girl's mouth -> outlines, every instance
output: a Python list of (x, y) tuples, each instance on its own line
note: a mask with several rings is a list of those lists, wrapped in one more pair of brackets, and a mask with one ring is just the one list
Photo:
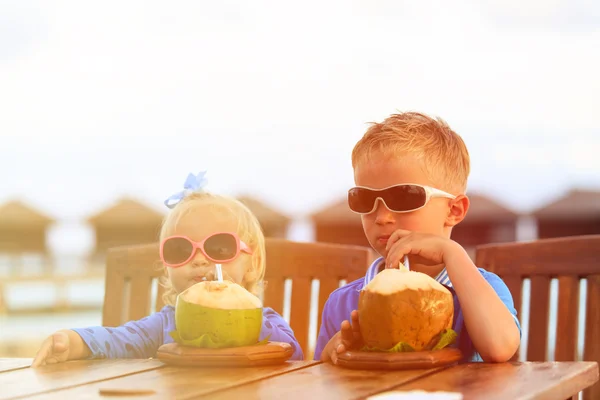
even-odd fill
[(217, 276), (215, 272), (209, 270), (202, 274), (196, 276), (191, 279), (197, 282), (209, 281), (213, 281), (217, 280)]

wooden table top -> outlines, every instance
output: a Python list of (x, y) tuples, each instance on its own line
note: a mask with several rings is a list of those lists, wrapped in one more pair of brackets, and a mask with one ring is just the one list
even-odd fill
[[(31, 359), (6, 359), (0, 359), (0, 399), (147, 399), (232, 399), (238, 397), (245, 399), (262, 399), (309, 400), (364, 399), (384, 392), (421, 390), (455, 392), (462, 393), (463, 399), (551, 399), (564, 400), (593, 385), (598, 381), (598, 364), (594, 362), (544, 362), (492, 364), (484, 363), (465, 364), (426, 370), (388, 371), (352, 370), (312, 361), (290, 362), (277, 366), (244, 368), (196, 368), (168, 366), (155, 359), (87, 360), (75, 361), (29, 369)], [(136, 395), (132, 390), (147, 391)]]

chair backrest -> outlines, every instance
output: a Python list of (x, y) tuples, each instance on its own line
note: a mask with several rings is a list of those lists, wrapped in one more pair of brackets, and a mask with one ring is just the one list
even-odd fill
[[(283, 316), (287, 280), (291, 280), (291, 294), (289, 314), (290, 325), (307, 358), (312, 357), (310, 324), (311, 310), (316, 313), (316, 333), (319, 329), (323, 307), (330, 293), (344, 283), (360, 278), (365, 272), (374, 256), (370, 248), (360, 246), (336, 244), (295, 242), (282, 239), (266, 238), (266, 271), (265, 276), (266, 286), (263, 303), (267, 307), (271, 307)], [(161, 309), (165, 305), (162, 301), (163, 287), (154, 283), (165, 274), (159, 259), (159, 248), (157, 243), (120, 247), (109, 249), (107, 256), (105, 292), (103, 311), (103, 326), (118, 326), (130, 320), (139, 319)], [(317, 301), (313, 303), (313, 284), (315, 280), (319, 282), (318, 294), (314, 294)], [(153, 284), (156, 288), (155, 297), (151, 296)]]
[[(158, 284), (160, 277), (165, 274), (159, 255), (159, 247), (158, 243), (116, 247), (108, 249), (106, 261), (105, 290), (102, 321), (103, 326), (119, 326), (128, 321), (140, 319), (152, 313), (161, 309), (164, 305), (162, 298), (164, 291), (163, 287)], [(152, 298), (152, 287), (157, 287), (155, 298)]]
[[(268, 238), (266, 245), (266, 263), (264, 305), (272, 308), (283, 316), (284, 308), (285, 280), (291, 279), (290, 325), (303, 350), (305, 358), (312, 358), (310, 327), (311, 310), (316, 312), (316, 329), (315, 338), (320, 328), (322, 311), (329, 294), (342, 285), (343, 281), (350, 282), (359, 278), (364, 275), (373, 257), (371, 249), (362, 246), (322, 243), (293, 242), (281, 239)], [(319, 289), (315, 296), (317, 301), (313, 303), (312, 298), (313, 281), (319, 281)]]
[[(527, 323), (528, 329), (527, 352), (525, 359), (529, 361), (545, 361), (547, 357), (549, 330), (551, 281), (556, 279), (558, 283), (557, 322), (556, 330), (555, 361), (573, 361), (577, 359), (577, 344), (580, 306), (585, 307), (585, 328), (583, 360), (600, 362), (600, 234), (537, 240), (529, 242), (495, 244), (479, 246), (476, 250), (476, 265), (500, 276), (507, 285), (512, 294), (519, 317), (522, 310), (523, 288), (524, 279), (528, 279), (530, 284), (529, 321), (524, 321), (520, 318), (521, 323)], [(584, 398), (600, 398), (600, 385), (598, 383), (584, 393)], [(584, 278), (586, 282), (586, 301), (580, 305), (580, 282)]]

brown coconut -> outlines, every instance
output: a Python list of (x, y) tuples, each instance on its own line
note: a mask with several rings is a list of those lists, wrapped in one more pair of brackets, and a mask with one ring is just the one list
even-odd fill
[(360, 291), (358, 308), (360, 329), (366, 347), (387, 350), (402, 342), (411, 346), (415, 351), (428, 350), (434, 345), (439, 334), (446, 329), (451, 329), (453, 320), (454, 308), (452, 295), (448, 289), (427, 275), (419, 272), (410, 271), (401, 265), (400, 269), (386, 269), (377, 274), (371, 282)]

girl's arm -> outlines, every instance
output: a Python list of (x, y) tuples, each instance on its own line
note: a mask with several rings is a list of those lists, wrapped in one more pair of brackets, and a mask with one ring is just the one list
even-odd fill
[(98, 358), (147, 358), (153, 356), (163, 341), (163, 326), (168, 316), (164, 312), (166, 308), (159, 312), (138, 321), (131, 321), (122, 326), (113, 328), (100, 326), (57, 331), (44, 340), (32, 363), (32, 367), (63, 362), (70, 360)]
[(83, 340), (79, 334), (72, 330), (62, 330), (57, 333), (63, 333), (67, 336), (69, 345), (69, 350), (67, 360), (71, 360), (84, 359), (89, 358), (92, 354), (89, 348)]
[[(100, 326), (74, 329), (71, 330), (75, 335), (79, 336), (91, 354), (84, 358), (148, 358), (154, 356), (159, 347), (164, 343), (164, 328), (167, 317), (165, 314), (166, 307), (163, 311), (154, 313), (149, 316), (137, 321), (131, 321), (119, 327), (104, 327)], [(82, 353), (76, 355), (86, 355), (85, 351)]]
[(268, 337), (269, 341), (288, 343), (292, 346), (294, 352), (291, 358), (293, 360), (303, 360), (304, 358), (301, 347), (296, 339), (292, 330), (286, 321), (276, 312), (272, 308), (265, 307), (263, 310), (263, 324), (260, 337), (260, 341)]

